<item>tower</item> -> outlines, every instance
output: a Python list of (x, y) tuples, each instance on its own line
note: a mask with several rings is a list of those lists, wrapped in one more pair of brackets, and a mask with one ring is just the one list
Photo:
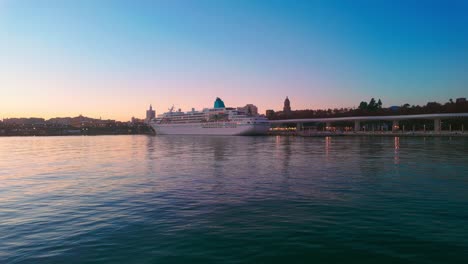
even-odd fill
[(284, 102), (284, 105), (283, 110), (284, 114), (290, 114), (291, 112), (290, 102), (288, 98), (287, 96)]
[(149, 110), (146, 111), (146, 117), (145, 121), (148, 123), (149, 122), (153, 119), (154, 119), (156, 115), (155, 116), (155, 112), (152, 108), (152, 106), (151, 104)]

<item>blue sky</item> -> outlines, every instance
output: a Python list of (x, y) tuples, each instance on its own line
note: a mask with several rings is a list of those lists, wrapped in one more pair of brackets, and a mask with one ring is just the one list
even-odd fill
[(48, 117), (81, 114), (126, 120), (133, 116), (142, 117), (148, 104), (152, 103), (159, 113), (174, 105), (185, 110), (210, 106), (218, 95), (230, 106), (239, 106), (251, 103), (257, 104), (262, 112), (268, 109), (280, 110), (285, 97), (289, 95), (293, 109), (351, 107), (372, 97), (381, 98), (385, 105), (424, 104), (428, 101), (446, 101), (450, 98), (467, 97), (468, 86), (468, 1), (222, 1), (106, 1), (74, 1), (62, 0), (52, 1), (0, 0), (0, 117), (21, 116), (41, 116)]

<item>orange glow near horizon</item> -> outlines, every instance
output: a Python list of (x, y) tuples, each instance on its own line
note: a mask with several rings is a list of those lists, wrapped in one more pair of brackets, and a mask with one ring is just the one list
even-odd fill
[[(221, 97), (229, 107), (243, 106), (249, 103), (259, 106), (259, 112), (264, 114), (267, 109), (271, 109), (281, 112), (285, 96), (278, 96), (274, 101), (261, 95), (249, 96), (234, 96), (230, 95), (222, 96), (227, 92), (219, 92), (203, 91), (210, 95), (196, 94), (192, 91), (188, 91), (181, 93), (159, 91), (149, 95), (137, 91), (139, 90), (151, 90), (150, 87), (159, 85), (152, 82), (146, 84), (136, 82), (136, 87), (140, 85), (141, 89), (135, 89), (135, 93), (121, 92), (131, 90), (132, 85), (116, 81), (94, 80), (104, 87), (114, 87), (114, 89), (99, 89), (97, 85), (74, 79), (66, 80), (66, 76), (59, 76), (54, 79), (40, 78), (27, 78), (12, 80), (13, 75), (9, 78), (0, 80), (0, 87), (9, 87), (0, 100), (0, 118), (38, 117), (48, 119), (56, 117), (72, 117), (82, 115), (94, 118), (113, 119), (120, 121), (129, 121), (131, 117), (144, 118), (146, 111), (151, 103), (158, 114), (166, 112), (173, 104), (177, 110), (188, 111), (194, 108), (198, 110), (212, 106), (214, 101), (217, 96)], [(293, 110), (300, 109), (314, 109), (321, 108), (300, 98), (290, 97)], [(172, 85), (169, 91), (184, 90), (182, 86)], [(322, 106), (325, 108), (333, 106)]]

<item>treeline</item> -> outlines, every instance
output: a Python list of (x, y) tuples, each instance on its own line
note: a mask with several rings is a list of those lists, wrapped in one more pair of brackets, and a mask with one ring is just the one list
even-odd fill
[(344, 108), (324, 109), (312, 110), (308, 109), (304, 110), (295, 110), (288, 114), (281, 112), (272, 113), (267, 117), (270, 119), (285, 119), (308, 118), (321, 118), (338, 117), (361, 116), (374, 116), (397, 115), (413, 115), (420, 114), (443, 113), (457, 113), (464, 112), (468, 113), (468, 102), (463, 98), (457, 99), (456, 103), (451, 99), (447, 102), (442, 104), (437, 102), (429, 102), (424, 106), (404, 104), (400, 106), (394, 106), (386, 108), (382, 108), (382, 102), (379, 98), (377, 101), (372, 97), (368, 102), (363, 101), (360, 103), (358, 108)]

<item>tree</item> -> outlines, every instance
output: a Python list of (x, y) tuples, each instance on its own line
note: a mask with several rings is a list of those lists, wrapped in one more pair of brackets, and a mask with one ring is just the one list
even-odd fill
[(379, 99), (377, 103), (379, 109), (383, 108), (382, 107), (382, 102), (380, 98)]
[(367, 110), (368, 106), (367, 102), (363, 101), (362, 101), (359, 106), (358, 108), (361, 110)]
[(368, 109), (371, 110), (375, 110), (377, 106), (376, 107), (376, 102), (374, 98), (371, 98), (370, 102), (369, 100)]
[(440, 103), (436, 102), (428, 102), (425, 108), (426, 111), (424, 112), (429, 113), (437, 113), (441, 111), (442, 107), (442, 105)]

